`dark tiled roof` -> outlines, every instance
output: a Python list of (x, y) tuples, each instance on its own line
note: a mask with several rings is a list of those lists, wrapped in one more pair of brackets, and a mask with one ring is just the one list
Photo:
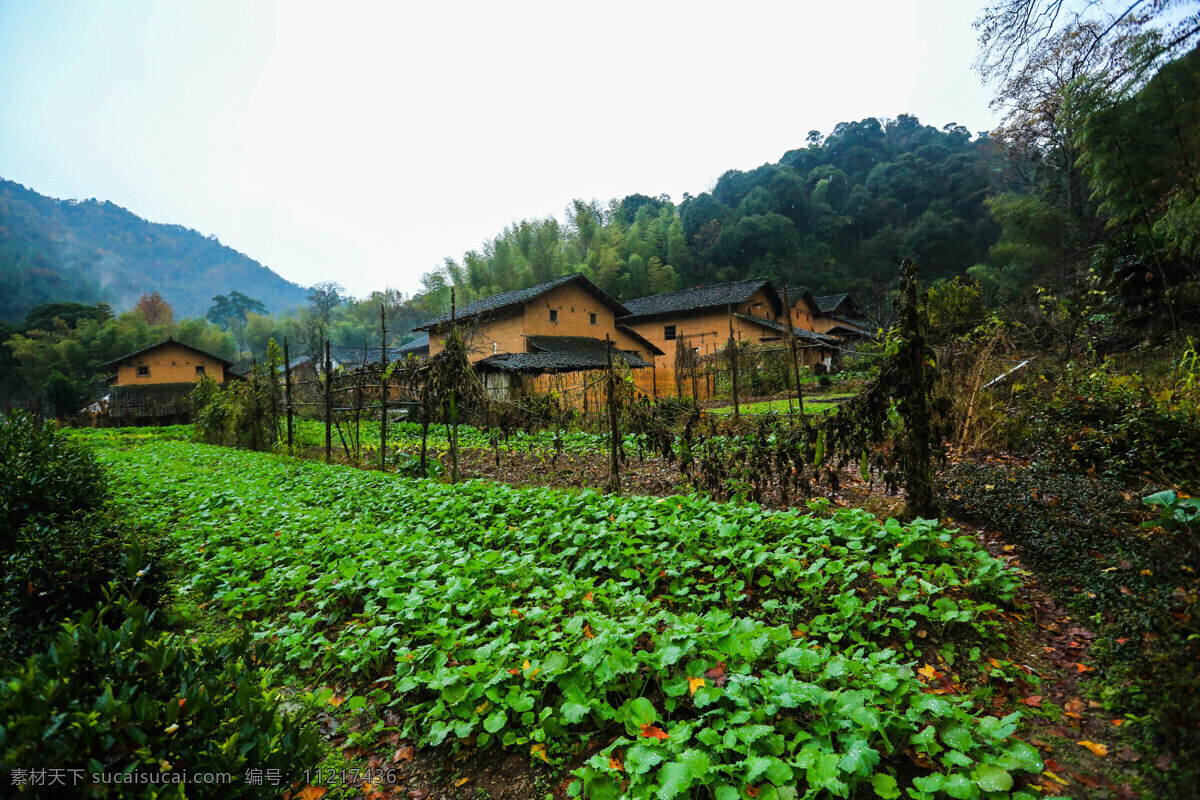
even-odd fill
[(116, 365), (120, 363), (166, 344), (176, 344), (217, 361), (229, 368), (234, 367), (234, 362), (174, 339), (175, 338), (169, 337), (158, 342), (135, 351), (106, 363), (102, 366), (109, 366)]
[(655, 355), (665, 355), (664, 351), (633, 329), (627, 326), (618, 324), (616, 328), (625, 333), (646, 347), (648, 353)]
[[(803, 328), (793, 326), (793, 330), (797, 340), (815, 344), (834, 346), (840, 343), (834, 338), (826, 335), (816, 333)], [(744, 314), (735, 314), (737, 318), (758, 324), (782, 335), (786, 329), (784, 323)]]
[(821, 313), (829, 313), (835, 310), (846, 300), (850, 297), (849, 293), (840, 293), (842, 294), (827, 295), (814, 298)]
[(646, 318), (713, 308), (722, 308), (748, 301), (758, 290), (766, 288), (771, 295), (777, 295), (771, 282), (765, 279), (750, 279), (736, 282), (688, 289), (632, 300), (625, 303), (630, 315), (625, 321), (636, 318)]
[(816, 300), (807, 289), (801, 290), (789, 289), (788, 294), (788, 300), (793, 306), (799, 304), (802, 300), (812, 312), (820, 312), (820, 307)]
[(402, 357), (408, 354), (421, 354), (421, 350), (427, 355), (430, 345), (428, 332), (422, 332), (416, 339), (397, 348), (396, 351)]
[[(586, 290), (610, 308), (616, 316), (623, 316), (628, 313), (626, 308), (597, 287), (581, 273), (576, 273), (524, 289), (506, 292), (470, 303), (456, 310), (455, 321), (463, 321), (477, 316), (530, 302), (558, 287), (577, 282)], [(414, 330), (427, 330), (451, 321), (450, 316), (446, 315), (418, 326)]]
[[(529, 353), (501, 353), (482, 360), (477, 365), (506, 371), (527, 372), (557, 372), (602, 369), (607, 368), (606, 341), (587, 337), (542, 336), (527, 335), (526, 340), (539, 352)], [(649, 363), (633, 353), (613, 348), (613, 358), (623, 360), (632, 367), (649, 367)]]
[[(364, 360), (364, 347), (351, 345), (330, 345), (330, 357), (335, 364), (354, 365), (362, 364)], [(381, 347), (369, 347), (365, 347), (365, 361), (369, 364), (381, 362)], [(400, 348), (387, 348), (386, 353), (389, 361), (403, 360), (404, 354)]]

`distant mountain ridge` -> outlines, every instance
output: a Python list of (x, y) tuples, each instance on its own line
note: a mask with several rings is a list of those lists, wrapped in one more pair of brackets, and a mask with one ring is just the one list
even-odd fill
[(46, 197), (15, 182), (0, 179), (0, 286), (0, 320), (19, 322), (33, 306), (49, 302), (109, 303), (117, 313), (132, 307), (144, 293), (159, 292), (180, 317), (203, 317), (212, 305), (212, 296), (235, 290), (263, 302), (269, 312), (278, 313), (305, 303), (308, 291), (254, 260), (206, 235), (180, 225), (152, 223), (113, 203), (94, 199), (77, 202)]

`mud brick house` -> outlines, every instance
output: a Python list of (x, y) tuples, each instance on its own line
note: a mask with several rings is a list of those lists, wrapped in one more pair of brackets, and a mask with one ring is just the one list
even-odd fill
[(861, 319), (862, 315), (849, 293), (813, 297), (817, 308), (817, 313), (813, 315), (811, 330), (847, 341), (873, 338), (874, 333), (869, 324)]
[(93, 407), (104, 410), (114, 420), (126, 425), (147, 422), (185, 421), (190, 415), (189, 397), (198, 380), (207, 376), (222, 384), (243, 377), (233, 371), (233, 362), (190, 345), (169, 338), (109, 362), (105, 366), (116, 371), (106, 379), (110, 386), (108, 394)]
[(116, 386), (138, 386), (180, 383), (193, 384), (203, 376), (210, 376), (219, 383), (224, 383), (230, 376), (233, 362), (178, 341), (169, 338), (110, 362), (104, 366), (117, 369), (109, 379), (110, 384)]
[[(674, 370), (677, 346), (684, 341), (702, 357), (718, 352), (729, 339), (731, 322), (735, 339), (766, 343), (783, 341), (786, 317), (781, 296), (770, 280), (751, 279), (742, 281), (677, 291), (629, 301), (625, 305), (631, 315), (618, 320), (660, 346), (664, 352), (656, 358), (656, 368)], [(837, 340), (811, 331), (812, 319), (820, 313), (815, 301), (807, 292), (802, 292), (790, 309), (803, 363), (810, 366), (820, 362), (830, 366), (838, 351)]]
[[(647, 367), (663, 350), (617, 319), (628, 316), (628, 310), (585, 277), (577, 273), (525, 289), (506, 292), (465, 305), (456, 311), (454, 323), (466, 333), (469, 357), (494, 397), (503, 397), (520, 382), (519, 376), (580, 372), (607, 367), (606, 338), (612, 342), (613, 356), (635, 368)], [(430, 358), (441, 352), (451, 321), (448, 315), (413, 329), (427, 332)]]

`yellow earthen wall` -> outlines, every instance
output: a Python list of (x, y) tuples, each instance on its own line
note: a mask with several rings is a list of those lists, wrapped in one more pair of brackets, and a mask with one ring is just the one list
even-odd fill
[[(674, 370), (676, 354), (676, 344), (681, 336), (687, 339), (692, 347), (698, 347), (700, 356), (706, 356), (724, 347), (729, 337), (729, 309), (715, 309), (697, 313), (684, 314), (631, 323), (629, 326), (664, 351), (664, 355), (656, 357), (656, 369)], [(733, 312), (775, 320), (779, 319), (765, 292), (760, 290), (746, 302), (735, 306)], [(756, 341), (769, 332), (765, 329), (734, 317), (734, 335), (739, 341), (744, 338)], [(667, 325), (675, 325), (677, 339), (667, 341), (663, 336)]]
[[(606, 334), (613, 340), (616, 348), (637, 353), (649, 361), (650, 355), (642, 343), (616, 328), (613, 312), (596, 298), (575, 284), (558, 288), (516, 310), (510, 317), (484, 322), (468, 344), (471, 349), (470, 358), (472, 364), (496, 353), (523, 353), (531, 351), (524, 335), (571, 336), (604, 339)], [(430, 357), (442, 351), (444, 333), (430, 332)], [(557, 322), (550, 322), (550, 309), (557, 310)], [(597, 325), (590, 324), (590, 313), (596, 313)]]
[[(224, 366), (221, 362), (175, 343), (167, 343), (155, 349), (138, 355), (118, 364), (116, 386), (193, 382), (200, 378), (195, 371), (196, 366), (203, 365), (207, 374), (221, 383), (225, 382)], [(138, 377), (137, 366), (149, 366), (149, 375)]]

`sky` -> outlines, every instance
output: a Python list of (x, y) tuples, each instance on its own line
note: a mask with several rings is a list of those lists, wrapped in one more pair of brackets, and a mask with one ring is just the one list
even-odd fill
[(359, 298), (384, 287), (419, 292), (421, 275), (481, 245), (518, 219), (562, 215), (572, 198), (608, 200), (635, 193), (681, 197), (706, 191), (728, 169), (753, 169), (803, 145), (810, 129), (828, 134), (838, 122), (912, 114), (937, 127), (956, 122), (977, 133), (996, 127), (989, 92), (972, 69), (977, 43), (971, 24), (984, 0), (859, 0), (851, 3), (781, 2), (470, 2), (310, 2), (298, 0), (0, 0), (0, 176), (52, 197), (109, 200), (151, 221), (180, 224), (213, 236), (303, 286), (331, 279)]

